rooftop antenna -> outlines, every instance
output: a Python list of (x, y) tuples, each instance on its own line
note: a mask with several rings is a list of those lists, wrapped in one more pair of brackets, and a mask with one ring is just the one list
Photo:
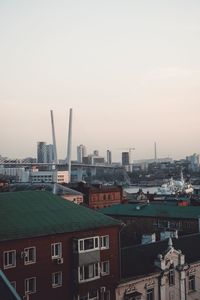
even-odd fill
[(71, 157), (72, 141), (72, 108), (70, 108), (69, 121), (68, 136), (67, 154), (67, 158), (66, 160), (68, 165), (69, 179), (69, 183), (71, 180)]
[(156, 163), (157, 161), (157, 145), (155, 141), (154, 143), (154, 159)]

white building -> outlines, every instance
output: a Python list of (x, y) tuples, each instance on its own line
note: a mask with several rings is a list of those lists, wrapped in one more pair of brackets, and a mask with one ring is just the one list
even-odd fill
[(40, 171), (37, 169), (35, 169), (31, 171), (30, 174), (29, 182), (36, 183), (42, 183), (40, 182), (49, 183), (68, 183), (69, 181), (69, 176), (68, 171), (59, 171), (55, 170), (49, 171)]
[(83, 161), (83, 157), (86, 157), (87, 155), (86, 147), (85, 146), (81, 144), (81, 146), (80, 144), (77, 148), (77, 161), (80, 163), (84, 162)]
[(41, 182), (48, 183), (68, 183), (69, 181), (68, 171), (60, 171), (56, 170), (46, 171), (39, 171), (37, 168), (33, 169), (25, 169), (24, 167), (16, 168), (6, 168), (2, 166), (0, 166), (0, 174), (9, 176), (13, 177), (13, 178), (15, 182), (28, 183), (43, 183)]

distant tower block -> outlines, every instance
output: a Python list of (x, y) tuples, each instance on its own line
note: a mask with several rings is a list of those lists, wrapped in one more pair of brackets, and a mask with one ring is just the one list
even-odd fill
[(77, 146), (77, 161), (80, 163), (84, 162), (83, 161), (83, 157), (86, 157), (87, 153), (86, 151), (86, 147), (85, 146), (81, 144), (82, 145)]
[(69, 122), (68, 137), (67, 153), (67, 162), (68, 166), (69, 178), (69, 183), (71, 180), (71, 157), (72, 141), (72, 108), (70, 108)]
[(111, 164), (112, 162), (112, 154), (110, 150), (107, 150), (107, 164)]
[(55, 163), (54, 154), (54, 146), (51, 144), (47, 145), (46, 146), (46, 151), (47, 159), (47, 163)]
[(57, 158), (57, 154), (56, 139), (55, 134), (54, 121), (53, 114), (53, 110), (51, 110), (51, 116), (52, 132), (53, 148), (53, 159), (55, 164), (59, 163), (58, 162)]
[(38, 142), (37, 145), (37, 162), (40, 163), (46, 163), (47, 161), (47, 153), (46, 142)]
[(129, 154), (129, 152), (122, 152), (122, 165), (124, 166), (129, 165), (130, 161)]

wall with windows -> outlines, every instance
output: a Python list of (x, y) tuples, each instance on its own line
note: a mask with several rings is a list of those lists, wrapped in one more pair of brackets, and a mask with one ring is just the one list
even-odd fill
[(120, 284), (116, 290), (116, 300), (158, 300), (159, 298), (158, 278), (159, 274), (155, 274), (141, 278), (127, 281), (126, 283)]
[(110, 206), (117, 204), (119, 204), (123, 202), (123, 197), (121, 188), (116, 187), (116, 189), (110, 190), (99, 189), (99, 191), (92, 191), (91, 189), (89, 196), (89, 207), (91, 208), (98, 209)]
[[(99, 300), (103, 297), (107, 300), (115, 300), (115, 288), (119, 280), (119, 226), (115, 226), (72, 233), (66, 233), (28, 239), (23, 239), (12, 241), (5, 241), (0, 243), (0, 269), (2, 269), (7, 277), (12, 283), (21, 297), (29, 295), (31, 300), (37, 299), (44, 299), (53, 300), (57, 299), (62, 300), (71, 299), (95, 299)], [(81, 265), (77, 261), (77, 256), (85, 255), (85, 262), (81, 260)], [(100, 252), (96, 260), (90, 261), (95, 251)], [(77, 240), (77, 249), (74, 248), (74, 241)], [(91, 296), (97, 294), (97, 298)]]

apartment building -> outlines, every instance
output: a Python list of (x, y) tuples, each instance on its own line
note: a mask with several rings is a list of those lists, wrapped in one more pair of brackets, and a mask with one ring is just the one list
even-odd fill
[(75, 204), (51, 193), (44, 191), (27, 191), (23, 192), (4, 193), (0, 194), (0, 267), (3, 271), (22, 299), (36, 300), (45, 299), (52, 300), (56, 299), (91, 300), (115, 300), (115, 289), (119, 281), (119, 231), (121, 227), (121, 223), (114, 219)]

